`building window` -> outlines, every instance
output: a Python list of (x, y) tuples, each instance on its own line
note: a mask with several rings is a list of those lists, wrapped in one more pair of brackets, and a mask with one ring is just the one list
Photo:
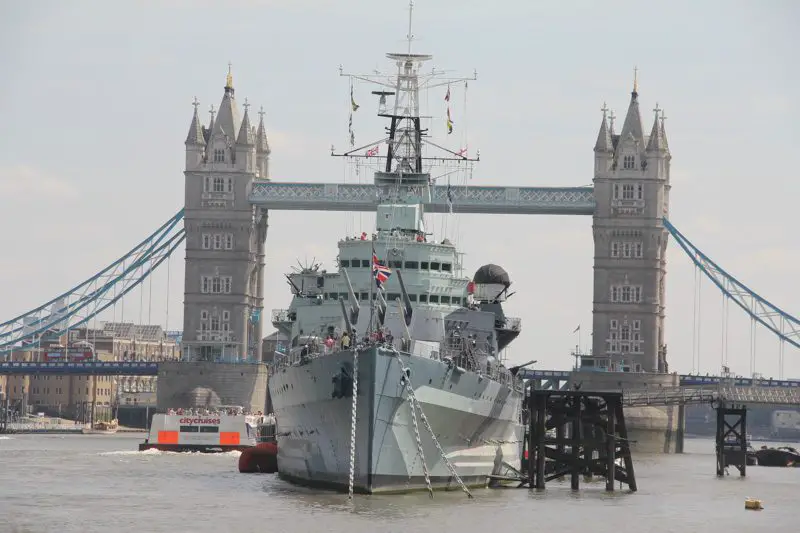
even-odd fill
[(230, 319), (230, 311), (226, 310), (225, 309), (222, 313), (222, 318), (223, 322), (228, 322)]
[(617, 330), (618, 328), (618, 320), (614, 319), (611, 319), (610, 322), (610, 330)]
[(622, 200), (634, 200), (634, 184), (623, 184), (622, 189)]
[(201, 293), (220, 294), (230, 294), (232, 290), (232, 277), (228, 276), (201, 276)]
[(214, 242), (213, 246), (214, 250), (218, 250), (222, 248), (222, 235), (220, 234), (214, 234)]
[(620, 285), (610, 286), (610, 301), (613, 303), (640, 303), (642, 298), (642, 286)]
[(221, 193), (224, 192), (224, 188), (225, 184), (224, 179), (220, 177), (215, 177), (213, 180), (213, 192), (217, 193)]
[(619, 242), (615, 241), (611, 241), (611, 257), (615, 258), (619, 257)]
[(213, 157), (214, 162), (224, 162), (225, 160), (225, 150), (223, 149), (215, 149), (214, 152), (214, 159)]
[(636, 199), (639, 200), (643, 200), (643, 184), (640, 183), (636, 185)]
[(622, 243), (622, 254), (624, 258), (630, 258), (632, 249), (631, 243), (627, 242), (623, 242), (625, 243)]
[(201, 310), (200, 315), (200, 317), (201, 321), (205, 321), (208, 320), (209, 315), (207, 310)]
[(225, 235), (225, 249), (230, 251), (233, 247), (233, 234), (229, 233)]
[(631, 170), (635, 168), (635, 156), (631, 155), (625, 155), (623, 158), (623, 169), (626, 170)]
[(633, 328), (635, 331), (639, 331), (641, 328), (641, 320), (634, 320), (633, 323)]
[(227, 178), (227, 192), (232, 193), (233, 191), (233, 179), (231, 178)]
[(641, 242), (638, 242), (634, 243), (634, 257), (637, 258), (642, 258), (643, 256), (643, 245)]
[(204, 192), (209, 192), (211, 189), (211, 178), (208, 176), (206, 176), (204, 180)]
[(210, 234), (203, 234), (202, 237), (202, 248), (205, 249), (210, 249), (211, 243), (211, 238)]

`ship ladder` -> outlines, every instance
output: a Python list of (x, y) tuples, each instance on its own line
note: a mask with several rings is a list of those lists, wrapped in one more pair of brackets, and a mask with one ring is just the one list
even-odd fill
[(452, 464), (446, 455), (434, 433), (420, 403), (415, 396), (413, 387), (410, 378), (410, 371), (402, 362), (399, 352), (394, 353), (401, 367), (406, 390), (410, 401), (414, 403), (417, 410), (422, 421), (429, 433), (434, 444), (439, 452), (442, 459), (453, 477), (457, 482), (468, 498), (474, 498), (466, 485), (460, 477)]
[[(430, 479), (430, 475), (424, 453), (419, 430), (415, 406), (413, 401), (409, 401), (408, 403), (410, 410), (416, 441), (419, 457), (420, 457), (423, 469), (426, 487), (432, 499), (434, 495)], [(407, 380), (407, 377), (404, 370), (404, 375), (403, 380)]]
[(355, 458), (356, 424), (358, 389), (358, 349), (353, 349), (353, 381), (352, 402), (350, 448), (350, 459), (349, 482), (348, 499), (353, 500), (354, 488)]

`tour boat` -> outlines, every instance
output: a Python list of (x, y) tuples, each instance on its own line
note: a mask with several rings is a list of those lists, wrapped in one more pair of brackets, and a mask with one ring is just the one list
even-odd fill
[(139, 445), (139, 451), (154, 449), (177, 452), (189, 451), (210, 452), (223, 452), (236, 450), (240, 451), (256, 445), (257, 429), (264, 419), (262, 414), (245, 414), (241, 407), (224, 407), (217, 410), (171, 410), (166, 413), (156, 413), (153, 417), (145, 442)]

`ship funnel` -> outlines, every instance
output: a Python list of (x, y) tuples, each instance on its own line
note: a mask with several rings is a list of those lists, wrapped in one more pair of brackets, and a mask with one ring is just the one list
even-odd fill
[(342, 272), (346, 281), (347, 285), (350, 303), (350, 315), (349, 315), (351, 323), (357, 323), (358, 320), (360, 307), (359, 308), (358, 300), (352, 286), (347, 270), (343, 268)]
[(412, 314), (412, 310), (411, 301), (405, 286), (401, 271), (399, 270), (396, 271), (400, 287), (403, 300), (403, 314), (406, 326), (408, 326), (411, 324)]

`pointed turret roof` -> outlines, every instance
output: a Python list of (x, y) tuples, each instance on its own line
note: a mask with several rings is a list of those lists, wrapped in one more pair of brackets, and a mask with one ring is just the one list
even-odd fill
[(239, 130), (241, 121), (239, 117), (238, 107), (235, 100), (232, 76), (229, 64), (229, 70), (226, 81), (225, 91), (211, 131), (212, 138), (222, 137), (227, 136), (232, 144), (235, 140), (235, 135)]
[(264, 114), (263, 107), (259, 110), (260, 118), (256, 136), (256, 145), (258, 153), (261, 153), (269, 155), (271, 152), (268, 142), (267, 136), (264, 123)]
[(613, 152), (613, 147), (610, 130), (607, 121), (607, 113), (608, 109), (605, 103), (602, 109), (603, 113), (603, 117), (594, 150), (596, 152)]
[(247, 146), (251, 146), (255, 145), (255, 138), (252, 126), (251, 126), (249, 118), (249, 105), (246, 98), (244, 105), (245, 111), (236, 141), (237, 145)]
[(652, 152), (667, 151), (667, 147), (666, 144), (659, 121), (660, 118), (658, 105), (656, 103), (656, 108), (654, 109), (655, 115), (652, 129), (648, 141), (646, 149), (647, 152)]
[(202, 125), (198, 115), (198, 109), (199, 103), (196, 96), (193, 103), (194, 109), (193, 116), (187, 136), (185, 143), (187, 145), (205, 145), (205, 140)]
[(640, 147), (643, 147), (645, 143), (642, 122), (639, 109), (638, 94), (635, 90), (631, 94), (631, 100), (620, 134), (620, 139), (623, 143), (630, 137), (639, 142)]
[(660, 120), (660, 131), (661, 137), (663, 141), (664, 149), (669, 152), (668, 140), (665, 131), (665, 122), (666, 118), (662, 109)]

